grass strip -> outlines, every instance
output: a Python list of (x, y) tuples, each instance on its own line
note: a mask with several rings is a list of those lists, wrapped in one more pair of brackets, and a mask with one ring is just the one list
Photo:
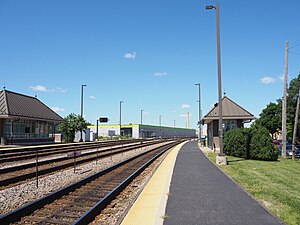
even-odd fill
[[(224, 166), (219, 166), (219, 168), (231, 177), (242, 187), (256, 199), (268, 208), (272, 213), (276, 215), (289, 225), (300, 225), (300, 160), (285, 159), (285, 160), (280, 159), (274, 162), (270, 161), (248, 160), (231, 156), (227, 156), (228, 161), (228, 165)], [(208, 158), (215, 164), (216, 153), (208, 153)]]

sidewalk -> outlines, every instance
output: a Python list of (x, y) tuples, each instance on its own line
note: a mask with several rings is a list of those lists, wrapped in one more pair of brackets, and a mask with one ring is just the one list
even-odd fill
[(195, 225), (199, 224), (212, 225), (235, 225), (274, 225), (283, 224), (251, 197), (235, 183), (218, 169), (215, 165), (211, 163), (199, 149), (196, 142), (189, 142), (182, 147), (177, 157), (172, 179), (169, 198), (167, 203), (166, 212), (168, 218), (164, 220), (164, 225)]

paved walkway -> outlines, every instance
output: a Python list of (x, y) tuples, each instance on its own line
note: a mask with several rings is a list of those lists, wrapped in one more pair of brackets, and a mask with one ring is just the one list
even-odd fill
[(177, 157), (173, 174), (170, 191), (170, 195), (167, 203), (166, 214), (168, 218), (164, 220), (164, 225), (196, 225), (200, 224), (209, 225), (259, 225), (277, 225), (282, 223), (272, 215), (264, 208), (253, 199), (235, 183), (230, 179), (211, 163), (199, 149), (195, 142), (189, 142), (182, 147)]

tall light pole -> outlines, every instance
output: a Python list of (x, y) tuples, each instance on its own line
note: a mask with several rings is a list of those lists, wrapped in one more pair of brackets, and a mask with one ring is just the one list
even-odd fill
[(98, 139), (98, 127), (99, 125), (98, 124), (99, 120), (97, 118), (96, 123), (96, 127), (97, 125), (96, 130), (96, 142)]
[(161, 126), (161, 117), (163, 116), (159, 115), (159, 126)]
[(87, 86), (88, 85), (82, 84), (81, 87), (81, 115), (80, 113), (81, 117), (83, 117), (83, 88)]
[(123, 102), (125, 101), (120, 101), (120, 108), (119, 106), (120, 112), (120, 125), (119, 123), (120, 127), (120, 136), (122, 136), (121, 132), (121, 128), (122, 122), (121, 124), (122, 114), (122, 107), (121, 107)]
[[(81, 87), (81, 113), (80, 115), (83, 119), (83, 88), (87, 86), (88, 85), (82, 84)], [(83, 142), (82, 135), (82, 131), (80, 131), (80, 138), (79, 142)]]
[(143, 123), (143, 111), (145, 110), (141, 110), (141, 126)]
[(198, 108), (199, 112), (198, 116), (199, 115), (198, 123), (199, 127), (198, 139), (200, 140), (198, 140), (200, 143), (201, 139), (202, 132), (201, 125), (202, 112), (201, 107), (201, 92), (200, 83), (198, 83), (194, 85), (198, 86), (198, 100), (199, 106)]
[(220, 151), (218, 155), (220, 157), (217, 159), (217, 163), (220, 164), (227, 164), (227, 160), (224, 153), (223, 152), (223, 132), (222, 113), (222, 102), (221, 104), (222, 98), (222, 92), (221, 73), (221, 65), (220, 46), (220, 30), (219, 11), (219, 4), (215, 4), (215, 6), (211, 5), (207, 6), (206, 7), (207, 10), (214, 9), (216, 10), (216, 24), (217, 44), (217, 53), (218, 73), (218, 94), (219, 120), (219, 145)]

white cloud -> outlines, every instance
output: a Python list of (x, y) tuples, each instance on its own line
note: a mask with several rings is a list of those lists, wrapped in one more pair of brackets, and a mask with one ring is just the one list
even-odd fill
[(181, 108), (190, 108), (192, 107), (188, 104), (182, 104)]
[(33, 90), (34, 91), (43, 92), (47, 92), (48, 91), (45, 86), (39, 85), (35, 86), (30, 86), (29, 88)]
[(39, 92), (50, 92), (63, 93), (67, 92), (67, 90), (60, 87), (57, 87), (53, 89), (49, 89), (42, 85), (39, 85), (35, 86), (30, 86), (29, 88), (34, 91)]
[(264, 76), (264, 77), (260, 79), (260, 82), (264, 84), (270, 84), (276, 82), (276, 79), (270, 76)]
[[(187, 113), (183, 114), (180, 114), (179, 117), (183, 117), (186, 118), (187, 117)], [(189, 116), (190, 117), (193, 115), (190, 113)]]
[(65, 110), (65, 109), (57, 107), (51, 107), (52, 110), (57, 113), (62, 112), (66, 111)]
[(132, 60), (136, 58), (136, 52), (128, 52), (124, 54), (124, 58), (127, 59), (128, 59)]
[(60, 87), (58, 87), (54, 89), (53, 92), (66, 93), (67, 91), (67, 90)]
[(279, 75), (279, 79), (282, 81), (284, 81), (284, 75), (283, 73), (280, 77)]
[(93, 96), (89, 96), (90, 99), (97, 99), (97, 97)]
[[(280, 77), (279, 75), (279, 80), (284, 81), (284, 75), (283, 73)], [(289, 79), (289, 74), (287, 78)]]
[(167, 73), (165, 72), (155, 72), (153, 75), (153, 76), (158, 77), (167, 76)]

